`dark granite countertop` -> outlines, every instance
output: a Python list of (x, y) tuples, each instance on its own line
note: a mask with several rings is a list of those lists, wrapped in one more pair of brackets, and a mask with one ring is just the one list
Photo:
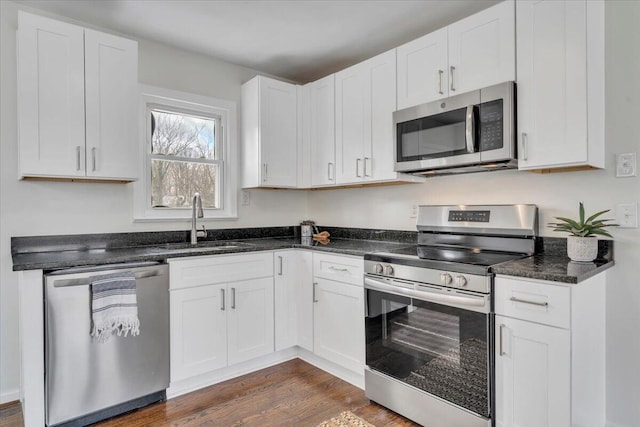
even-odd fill
[(328, 243), (324, 244), (316, 241), (305, 242), (299, 237), (280, 237), (234, 240), (208, 241), (199, 243), (196, 247), (183, 243), (172, 243), (134, 247), (112, 248), (98, 248), (78, 250), (65, 250), (18, 253), (13, 254), (13, 271), (40, 269), (49, 270), (80, 266), (114, 264), (128, 262), (157, 261), (163, 262), (168, 259), (193, 256), (213, 255), (298, 248), (346, 255), (363, 256), (366, 252), (387, 251), (407, 246), (407, 243), (337, 238), (330, 238)]
[[(346, 255), (361, 256), (369, 252), (388, 252), (416, 244), (417, 232), (331, 227), (319, 227), (332, 233), (328, 244), (300, 238), (299, 227), (262, 227), (210, 231), (208, 238), (193, 248), (188, 242), (188, 231), (119, 233), (84, 235), (12, 237), (11, 244), (14, 271), (39, 269), (50, 270), (80, 266), (113, 264), (129, 262), (155, 261), (164, 262), (168, 259), (193, 256), (213, 255), (298, 248)], [(576, 284), (613, 266), (613, 241), (599, 240), (598, 258), (592, 263), (573, 263), (566, 255), (566, 239), (545, 237), (539, 238), (538, 255), (495, 265), (491, 270), (496, 274)]]
[(555, 254), (546, 254), (541, 254), (513, 261), (509, 261), (496, 265), (491, 268), (494, 274), (505, 275), (574, 284), (578, 283), (595, 275), (613, 266), (615, 261), (604, 259), (597, 259), (592, 262), (576, 262), (572, 261), (566, 256)]

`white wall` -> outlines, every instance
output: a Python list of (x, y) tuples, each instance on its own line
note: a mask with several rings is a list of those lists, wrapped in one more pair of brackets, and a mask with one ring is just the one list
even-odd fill
[[(316, 191), (309, 196), (309, 215), (320, 224), (372, 228), (415, 230), (415, 219), (409, 219), (412, 204), (452, 204), (531, 203), (539, 205), (542, 236), (560, 235), (544, 226), (555, 216), (576, 216), (579, 201), (583, 201), (590, 212), (613, 208), (620, 203), (636, 203), (640, 201), (640, 178), (614, 178), (615, 153), (637, 152), (640, 157), (640, 134), (638, 126), (640, 119), (640, 2), (620, 2), (606, 3), (606, 144), (606, 170), (550, 174), (544, 175), (525, 172), (510, 171), (430, 178), (424, 184), (344, 190)], [(640, 315), (640, 229), (614, 229), (616, 266), (608, 272), (607, 287), (607, 418), (613, 425), (640, 427)]]
[[(188, 230), (191, 225), (188, 221), (163, 223), (132, 223), (132, 190), (130, 184), (65, 183), (24, 181), (17, 180), (16, 51), (17, 5), (11, 2), (0, 1), (1, 29), (1, 62), (0, 212), (0, 403), (18, 399), (19, 369), (17, 309), (17, 274), (11, 271), (10, 236), (167, 230)], [(237, 102), (239, 115), (240, 85), (256, 75), (256, 71), (140, 39), (139, 44), (139, 79), (142, 83), (229, 100)], [(205, 224), (208, 229), (221, 228), (294, 225), (306, 217), (307, 192), (301, 191), (255, 191), (251, 192), (250, 207), (239, 206), (239, 219), (235, 221), (210, 221)]]

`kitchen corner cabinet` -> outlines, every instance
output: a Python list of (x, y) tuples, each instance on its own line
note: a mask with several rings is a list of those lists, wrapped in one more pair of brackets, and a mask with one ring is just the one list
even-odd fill
[(138, 56), (137, 42), (20, 11), (18, 17), (18, 86), (19, 165), (21, 178), (48, 178), (131, 181), (138, 176), (137, 77)]
[(578, 284), (568, 285), (543, 281), (502, 276), (497, 277), (495, 283), (495, 307), (496, 427), (564, 427), (574, 425), (605, 425), (605, 287), (605, 273), (601, 274)]
[(274, 251), (274, 289), (275, 311), (275, 352), (298, 345), (312, 352), (312, 310), (311, 301), (307, 304), (301, 304), (304, 295), (311, 292), (312, 275), (311, 252), (295, 250)]
[(297, 184), (298, 143), (297, 124), (297, 86), (292, 84), (261, 76), (257, 76), (242, 85), (241, 89), (242, 131), (242, 154), (243, 158), (242, 187), (247, 188), (267, 187), (276, 188), (296, 188)]
[(604, 1), (598, 0), (559, 1), (555, 0), (538, 1), (519, 1), (516, 10), (517, 44), (518, 106), (519, 170), (563, 170), (604, 167)]
[(416, 177), (408, 177), (394, 172), (394, 150), (392, 114), (396, 109), (396, 53), (394, 49), (346, 69), (335, 74), (336, 178), (336, 184), (343, 185), (402, 180), (416, 181)]
[(274, 352), (274, 302), (273, 279), (273, 253), (253, 253), (224, 256), (217, 256), (170, 260), (170, 343), (171, 379), (173, 383)]
[(404, 109), (424, 103), (508, 81), (515, 80), (515, 46), (514, 1), (508, 0), (503, 2), (397, 48), (398, 91), (397, 98), (397, 109)]
[(336, 184), (336, 171), (335, 124), (335, 75), (333, 74), (307, 85), (308, 89), (306, 93), (309, 98), (308, 122), (311, 151), (311, 186), (330, 186)]
[(313, 254), (313, 313), (314, 341), (313, 350), (316, 355), (361, 375), (364, 371), (364, 356), (365, 352), (364, 335), (364, 292), (362, 283), (363, 269), (363, 260), (360, 258), (322, 254)]

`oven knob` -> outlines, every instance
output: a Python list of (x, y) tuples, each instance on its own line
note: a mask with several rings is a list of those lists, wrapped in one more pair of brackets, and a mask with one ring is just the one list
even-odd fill
[(441, 273), (440, 278), (441, 284), (446, 285), (448, 285), (452, 283), (452, 279), (453, 280), (451, 275), (447, 273)]
[(385, 275), (393, 276), (392, 275), (394, 274), (394, 270), (392, 266), (390, 265), (388, 265), (384, 267), (384, 271)]
[(374, 266), (374, 270), (376, 274), (382, 274), (383, 272), (383, 266), (381, 264), (377, 264)]
[(462, 276), (463, 275), (459, 275), (455, 277), (455, 282), (456, 286), (461, 287), (463, 287), (467, 285), (467, 281), (466, 277)]

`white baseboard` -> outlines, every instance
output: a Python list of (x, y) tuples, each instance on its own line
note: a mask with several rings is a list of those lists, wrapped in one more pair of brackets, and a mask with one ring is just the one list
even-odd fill
[(364, 366), (363, 369), (363, 373), (359, 374), (336, 364), (318, 356), (313, 353), (299, 347), (298, 352), (298, 357), (304, 361), (309, 363), (361, 389), (364, 389)]
[(252, 360), (191, 378), (170, 383), (167, 393), (167, 398), (172, 398), (206, 387), (240, 376), (284, 362), (293, 359), (297, 357), (297, 351), (295, 347), (283, 350)]
[(607, 421), (605, 427), (633, 427), (630, 425), (622, 424), (618, 424), (610, 421)]
[(20, 394), (18, 389), (0, 394), (0, 404), (9, 403), (9, 402), (18, 401), (20, 398)]

